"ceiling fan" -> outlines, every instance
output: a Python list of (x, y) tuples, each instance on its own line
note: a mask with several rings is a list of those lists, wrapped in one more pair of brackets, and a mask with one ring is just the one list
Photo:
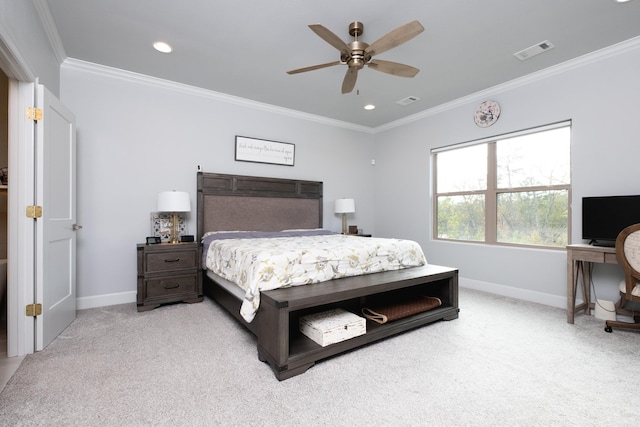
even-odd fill
[(346, 64), (348, 68), (343, 82), (342, 89), (343, 94), (351, 92), (354, 88), (357, 79), (358, 71), (366, 65), (375, 70), (396, 76), (407, 77), (414, 77), (420, 70), (411, 66), (390, 61), (372, 59), (372, 57), (407, 42), (422, 32), (425, 28), (416, 20), (399, 27), (385, 35), (370, 45), (357, 39), (363, 32), (364, 27), (363, 23), (356, 21), (349, 24), (349, 34), (356, 39), (348, 44), (321, 24), (309, 24), (310, 29), (328, 43), (340, 51), (340, 60), (332, 62), (287, 71), (288, 74), (295, 74), (319, 69), (342, 64)]

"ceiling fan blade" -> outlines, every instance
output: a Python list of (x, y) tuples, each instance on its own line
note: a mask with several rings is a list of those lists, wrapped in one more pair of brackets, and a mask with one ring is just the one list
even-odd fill
[(365, 49), (365, 53), (373, 56), (381, 53), (398, 46), (410, 40), (415, 37), (423, 31), (424, 31), (424, 27), (416, 20), (399, 27), (380, 38)]
[(372, 69), (389, 74), (396, 76), (413, 78), (420, 70), (414, 67), (407, 65), (390, 61), (380, 60), (373, 60), (367, 65)]
[(333, 62), (315, 65), (287, 71), (287, 74), (295, 74), (319, 69), (337, 65), (341, 64), (340, 61), (335, 61)]
[(309, 28), (313, 31), (320, 37), (328, 43), (337, 49), (343, 54), (349, 54), (350, 50), (347, 44), (340, 38), (335, 34), (321, 24), (308, 24)]
[(356, 68), (348, 67), (343, 83), (342, 88), (342, 94), (351, 92), (354, 88), (357, 80), (358, 69)]

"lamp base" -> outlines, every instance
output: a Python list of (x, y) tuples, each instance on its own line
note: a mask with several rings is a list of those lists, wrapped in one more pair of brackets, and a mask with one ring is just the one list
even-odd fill
[(348, 234), (347, 229), (347, 215), (348, 214), (344, 213), (342, 215), (342, 234), (344, 235)]
[(172, 215), (171, 240), (170, 241), (171, 244), (176, 244), (180, 243), (178, 235), (178, 220), (179, 222), (178, 214), (174, 212)]

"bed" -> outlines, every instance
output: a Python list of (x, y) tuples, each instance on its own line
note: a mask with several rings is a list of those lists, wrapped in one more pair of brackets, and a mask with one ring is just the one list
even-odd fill
[[(203, 272), (203, 292), (218, 303), (258, 338), (258, 360), (268, 363), (278, 379), (283, 380), (304, 372), (320, 360), (435, 321), (458, 318), (458, 271), (454, 268), (425, 264), (418, 266), (338, 278), (302, 286), (294, 286), (260, 291), (254, 314), (248, 315), (241, 310), (246, 303), (247, 292), (230, 280), (209, 270)], [(206, 236), (230, 231), (272, 233), (288, 230), (294, 234), (300, 231), (313, 233), (323, 226), (323, 207), (322, 182), (197, 172), (197, 238), (201, 240)], [(298, 327), (300, 317), (339, 308), (359, 315), (364, 307), (378, 306), (384, 301), (412, 301), (427, 295), (440, 300), (442, 305), (428, 311), (383, 324), (366, 320), (366, 334), (323, 347), (301, 334)], [(330, 235), (320, 232), (322, 239), (355, 239), (363, 244), (365, 237)], [(203, 247), (203, 262), (207, 253)]]

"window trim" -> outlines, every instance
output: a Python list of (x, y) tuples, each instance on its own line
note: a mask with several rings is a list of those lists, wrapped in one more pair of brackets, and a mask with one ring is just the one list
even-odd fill
[[(497, 203), (498, 195), (504, 193), (511, 193), (562, 190), (566, 190), (568, 199), (567, 242), (570, 242), (571, 230), (571, 217), (572, 183), (556, 185), (506, 188), (497, 188), (497, 164), (496, 147), (499, 140), (507, 139), (567, 127), (571, 129), (572, 123), (571, 119), (563, 121), (513, 132), (496, 135), (489, 137), (435, 148), (431, 148), (432, 168), (432, 198), (431, 202), (432, 218), (432, 240), (463, 243), (482, 244), (497, 246), (508, 246), (522, 248), (551, 249), (566, 249), (564, 247), (503, 242), (497, 241)], [(486, 190), (475, 190), (437, 193), (437, 154), (453, 150), (469, 147), (487, 143), (487, 177)], [(483, 195), (485, 202), (485, 235), (483, 241), (453, 239), (438, 237), (438, 197), (455, 196), (460, 195)]]
[(564, 127), (571, 127), (572, 123), (571, 119), (540, 126), (533, 127), (517, 131), (500, 134), (484, 138), (433, 148), (429, 151), (433, 154), (436, 154), (440, 152), (448, 151), (452, 150), (485, 143), (502, 139), (512, 138), (546, 131)]

